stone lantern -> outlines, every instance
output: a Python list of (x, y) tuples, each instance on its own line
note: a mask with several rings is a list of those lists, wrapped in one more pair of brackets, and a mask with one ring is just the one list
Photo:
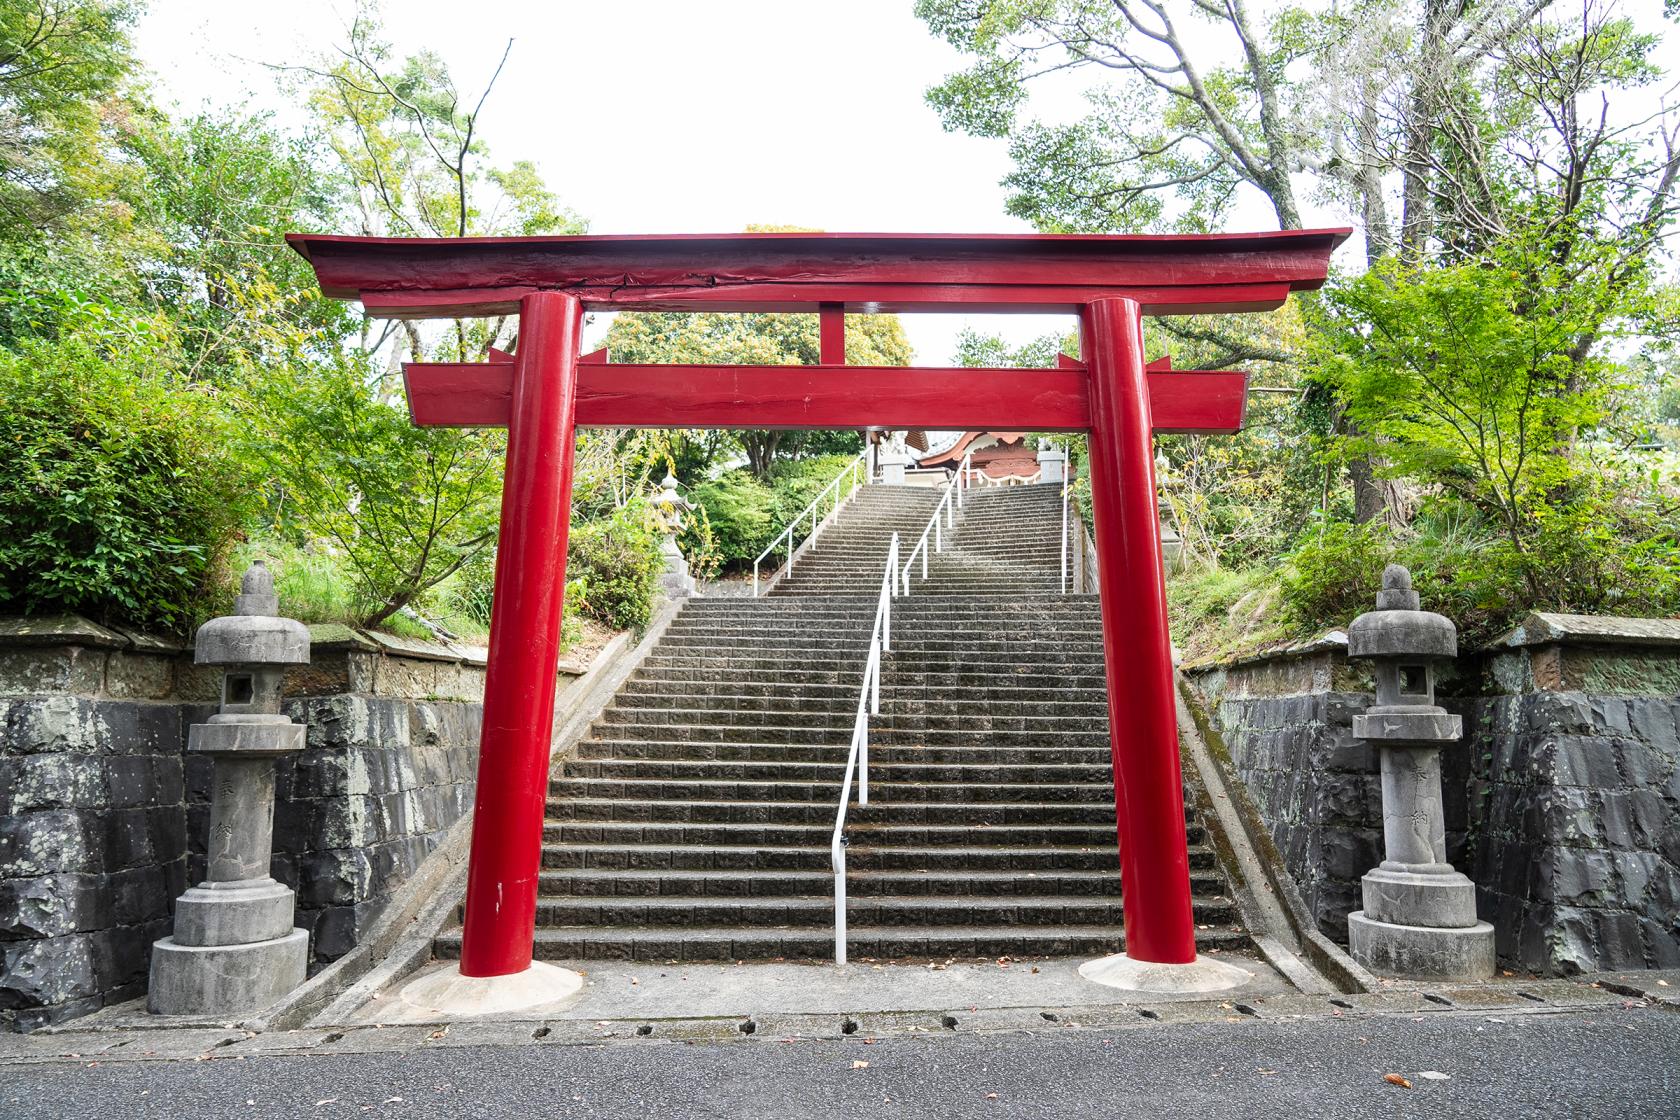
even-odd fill
[(661, 577), (662, 590), (670, 598), (682, 598), (693, 596), (696, 592), (695, 581), (677, 543), (677, 537), (687, 525), (687, 516), (695, 507), (677, 492), (677, 480), (668, 471), (653, 499), (654, 514), (663, 537), (661, 551), (665, 558), (665, 570)]
[(278, 603), (271, 574), (259, 560), (245, 573), (233, 615), (211, 619), (197, 631), (194, 662), (224, 668), (219, 713), (189, 729), (188, 749), (214, 759), (206, 880), (176, 899), (173, 936), (154, 943), (149, 986), (149, 1010), (158, 1014), (219, 1015), (261, 1010), (301, 984), (307, 975), (308, 932), (293, 926), (295, 892), (270, 876), (276, 758), (303, 748), (306, 729), (280, 712), (282, 679), (287, 666), (309, 663), (309, 630), (299, 621), (277, 617)]
[(1353, 734), (1380, 747), (1385, 859), (1362, 879), (1363, 909), (1349, 915), (1350, 948), (1355, 959), (1379, 974), (1424, 979), (1476, 980), (1492, 976), (1495, 965), (1493, 926), (1477, 919), (1474, 882), (1447, 863), (1439, 750), (1460, 739), (1462, 721), (1434, 704), (1436, 664), (1456, 656), (1456, 628), (1445, 616), (1422, 610), (1407, 568), (1391, 564), (1385, 569), (1375, 611), (1360, 615), (1348, 626), (1348, 657), (1372, 660), (1376, 679), (1376, 703), (1353, 720)]

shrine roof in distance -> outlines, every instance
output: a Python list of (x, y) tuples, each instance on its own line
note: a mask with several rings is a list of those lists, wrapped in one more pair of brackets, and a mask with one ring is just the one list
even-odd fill
[(1280, 306), (1291, 292), (1318, 288), (1326, 278), (1330, 254), (1352, 231), (1336, 229), (1190, 235), (803, 233), (597, 235), (530, 237), (398, 238), (287, 234), (288, 243), (311, 262), (326, 295), (359, 301), (376, 316), (414, 318), (510, 314), (531, 291), (562, 290), (576, 294), (588, 310), (809, 311), (816, 304), (842, 305), (848, 312), (1070, 312), (1095, 299), (1122, 296), (1138, 300), (1147, 314), (1264, 311)]

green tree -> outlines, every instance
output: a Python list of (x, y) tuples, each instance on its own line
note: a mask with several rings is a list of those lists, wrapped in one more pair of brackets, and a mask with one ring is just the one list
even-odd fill
[(34, 238), (43, 227), (61, 230), (108, 187), (118, 169), (110, 160), (104, 134), (107, 113), (121, 115), (120, 86), (132, 63), (129, 33), (137, 8), (123, 0), (0, 0), (0, 243)]
[(376, 626), (473, 561), (496, 539), (504, 439), (500, 433), (416, 427), (403, 409), (369, 393), (367, 368), (350, 359), (318, 367), (296, 369), (290, 377), (264, 378), (246, 398), (243, 418), (258, 436), (254, 452), (273, 477), (283, 481), (285, 498), (295, 505), (295, 521), (309, 535), (330, 541), (354, 571), (362, 602), (361, 623)]
[(196, 619), (249, 506), (251, 487), (244, 465), (232, 451), (232, 432), (215, 398), (176, 373), (180, 360), (166, 322), (114, 319), (96, 312), (73, 324), (52, 341), (32, 340), (0, 353), (0, 495), (0, 613), (80, 612), (106, 623), (182, 630)]
[(1380, 442), (1389, 472), (1409, 477), (1469, 507), (1497, 533), (1482, 563), (1510, 574), (1498, 582), (1521, 597), (1521, 605), (1600, 610), (1619, 601), (1660, 608), (1680, 592), (1680, 544), (1658, 479), (1623, 472), (1579, 446), (1583, 432), (1600, 442), (1625, 370), (1601, 352), (1578, 356), (1574, 340), (1603, 330), (1601, 294), (1594, 283), (1569, 282), (1555, 267), (1549, 242), (1521, 251), (1510, 244), (1486, 263), (1417, 269), (1390, 263), (1337, 290), (1328, 303), (1321, 371), (1344, 398), (1366, 441)]

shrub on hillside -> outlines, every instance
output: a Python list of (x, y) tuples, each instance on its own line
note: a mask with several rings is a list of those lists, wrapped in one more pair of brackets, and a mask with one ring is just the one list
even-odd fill
[(1307, 531), (1280, 571), (1282, 599), (1291, 621), (1304, 630), (1340, 627), (1374, 605), (1382, 568), (1391, 561), (1407, 565), (1425, 607), (1453, 618), (1466, 646), (1476, 646), (1501, 634), (1530, 611), (1668, 616), (1680, 611), (1680, 548), (1674, 529), (1658, 512), (1621, 494), (1578, 481), (1572, 499), (1547, 509), (1521, 551), (1467, 503), (1443, 497), (1425, 504), (1407, 529), (1397, 534), (1378, 522), (1359, 526), (1333, 522)]
[[(768, 482), (756, 480), (747, 469), (734, 470), (693, 488), (691, 499), (704, 509), (720, 564), (737, 568), (749, 566), (771, 540), (789, 525), (852, 459), (852, 455), (827, 455), (808, 459), (778, 463), (772, 468)], [(785, 558), (779, 553), (766, 561), (772, 566)], [(827, 514), (829, 505), (826, 499), (821, 513)], [(800, 534), (808, 532), (808, 521)]]
[(607, 519), (577, 524), (569, 530), (567, 596), (573, 597), (579, 612), (618, 629), (641, 628), (649, 622), (663, 564), (659, 533), (654, 529), (646, 503), (639, 500), (617, 510)]
[(24, 343), (17, 352), (0, 351), (0, 558), (0, 613), (38, 614), (76, 611), (106, 623), (184, 629), (203, 608), (202, 596), (240, 528), (250, 480), (232, 453), (222, 414), (206, 390), (169, 374), (171, 359), (159, 342), (139, 331), (105, 348), (97, 338), (70, 332), (51, 343)]
[(692, 488), (691, 500), (703, 509), (713, 537), (716, 552), (722, 564), (737, 566), (750, 563), (780, 526), (773, 524), (771, 489), (744, 470), (726, 472), (718, 478)]

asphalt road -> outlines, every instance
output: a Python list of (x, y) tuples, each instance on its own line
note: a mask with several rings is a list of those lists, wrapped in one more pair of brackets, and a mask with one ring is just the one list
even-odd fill
[[(1680, 1117), (1680, 1014), (1638, 1008), (1598, 1012), (1514, 1015), (1502, 1022), (1480, 1014), (1188, 1025), (1105, 1032), (1078, 1029), (1006, 1034), (784, 1043), (757, 1039), (710, 1045), (630, 1041), (588, 1046), (465, 1047), (404, 1053), (322, 1054), (209, 1061), (72, 1063), (0, 1068), (0, 1116), (122, 1120), (278, 1117), (492, 1117), (783, 1118), (1150, 1117), (1291, 1118), (1342, 1117)], [(1408, 1078), (1411, 1089), (1386, 1083), (1389, 1072)]]

